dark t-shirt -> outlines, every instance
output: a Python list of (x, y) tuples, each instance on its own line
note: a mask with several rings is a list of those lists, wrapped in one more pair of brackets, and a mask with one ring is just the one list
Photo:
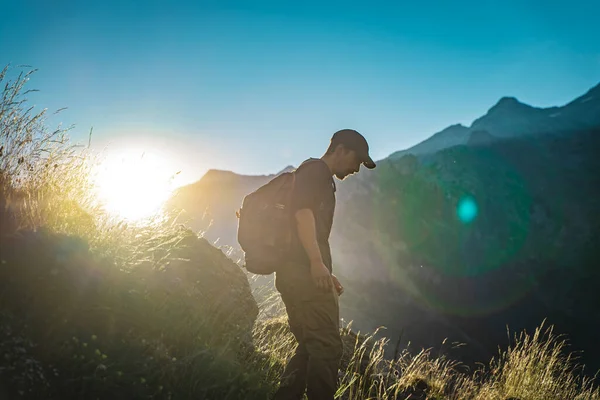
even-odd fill
[[(332, 268), (332, 261), (331, 252), (329, 244), (329, 238), (333, 222), (336, 201), (335, 196), (336, 186), (329, 168), (325, 162), (317, 158), (310, 158), (302, 163), (296, 171), (296, 176), (295, 189), (292, 198), (292, 213), (300, 209), (307, 208), (312, 210), (315, 218), (316, 234), (317, 240), (324, 263), (331, 272)], [(293, 259), (302, 263), (309, 264), (309, 259), (305, 250), (297, 235), (295, 237), (292, 253)]]

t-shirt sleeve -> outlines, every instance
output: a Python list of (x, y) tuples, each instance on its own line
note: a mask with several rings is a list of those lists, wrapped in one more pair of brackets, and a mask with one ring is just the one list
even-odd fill
[(292, 195), (291, 203), (293, 212), (306, 208), (316, 211), (322, 201), (326, 192), (327, 186), (329, 184), (327, 172), (324, 170), (324, 166), (316, 162), (304, 166), (298, 169), (296, 173), (295, 189)]

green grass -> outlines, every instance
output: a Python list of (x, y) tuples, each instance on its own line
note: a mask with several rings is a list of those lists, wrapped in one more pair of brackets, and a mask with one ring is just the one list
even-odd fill
[[(96, 157), (87, 148), (71, 145), (65, 129), (47, 130), (44, 111), (33, 115), (27, 105), (25, 85), (31, 73), (19, 73), (11, 80), (12, 69), (6, 67), (0, 74), (3, 90), (0, 108), (0, 263), (0, 389), (29, 398), (147, 398), (267, 399), (276, 390), (280, 373), (296, 346), (287, 326), (283, 308), (277, 293), (263, 294), (256, 323), (250, 327), (243, 316), (252, 314), (252, 307), (228, 317), (214, 297), (196, 265), (228, 265), (224, 253), (174, 221), (176, 216), (164, 215), (133, 226), (106, 214), (91, 194), (91, 176)], [(395, 361), (383, 358), (386, 339), (375, 340), (376, 331), (365, 335), (354, 332), (349, 325), (341, 329), (345, 351), (340, 368), (339, 399), (534, 399), (600, 399), (600, 391), (577, 368), (562, 339), (541, 325), (533, 334), (519, 333), (511, 345), (478, 371), (469, 371), (458, 362), (427, 350), (416, 351), (402, 350)]]

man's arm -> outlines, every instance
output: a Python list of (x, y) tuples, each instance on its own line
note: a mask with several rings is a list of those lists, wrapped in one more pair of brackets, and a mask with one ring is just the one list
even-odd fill
[(296, 211), (295, 217), (297, 222), (298, 234), (311, 263), (317, 263), (322, 262), (322, 257), (316, 236), (316, 226), (314, 216), (312, 210), (307, 208)]
[(330, 290), (333, 284), (330, 273), (326, 266), (324, 265), (316, 236), (316, 228), (314, 216), (311, 209), (304, 208), (299, 210), (295, 214), (297, 224), (298, 236), (309, 258), (311, 273), (316, 286), (324, 290)]

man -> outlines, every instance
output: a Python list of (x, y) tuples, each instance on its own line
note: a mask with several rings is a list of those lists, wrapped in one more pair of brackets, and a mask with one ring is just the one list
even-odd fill
[(297, 235), (289, 259), (276, 273), (276, 286), (286, 307), (290, 329), (296, 339), (298, 345), (281, 378), (280, 388), (275, 395), (275, 400), (301, 399), (306, 389), (309, 400), (332, 400), (337, 389), (338, 370), (343, 348), (339, 332), (339, 311), (338, 296), (342, 294), (343, 287), (332, 273), (332, 261), (329, 239), (332, 226), (336, 200), (335, 196), (336, 186), (333, 176), (341, 180), (359, 171), (361, 164), (372, 170), (376, 165), (370, 156), (368, 143), (362, 135), (355, 130), (345, 129), (337, 132), (332, 136), (329, 147), (322, 157), (307, 159), (296, 171), (296, 184), (292, 202), (292, 210), (297, 226)]

